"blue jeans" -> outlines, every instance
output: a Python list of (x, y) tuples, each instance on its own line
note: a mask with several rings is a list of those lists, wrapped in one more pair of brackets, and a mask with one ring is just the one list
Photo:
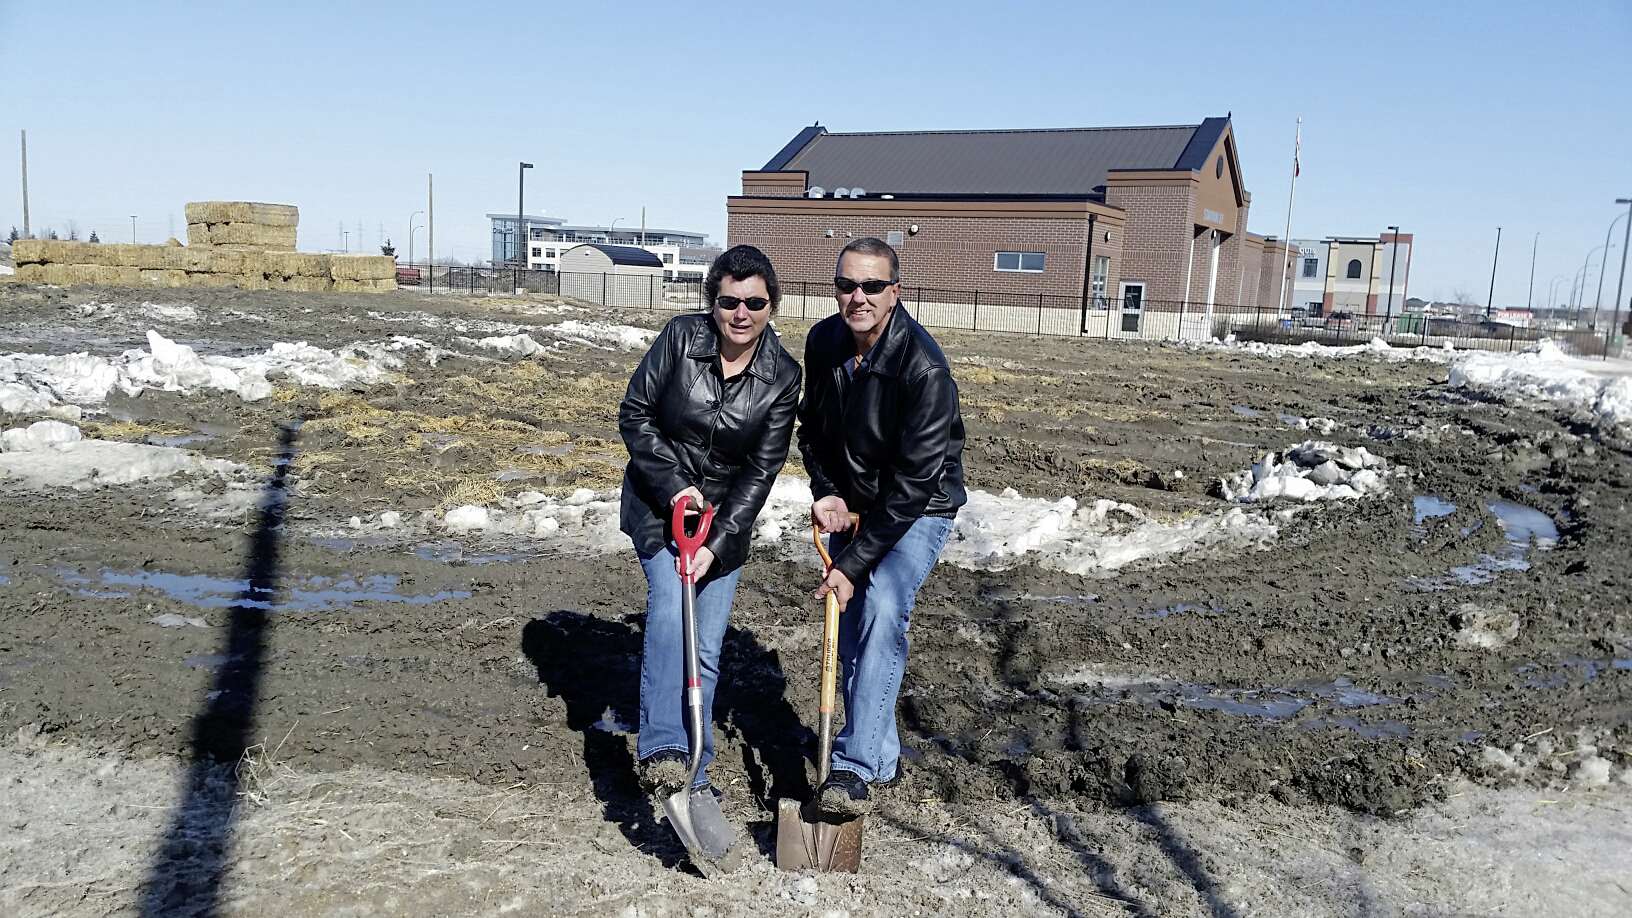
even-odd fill
[[(684, 685), (684, 647), (681, 582), (675, 568), (674, 548), (666, 546), (659, 554), (639, 557), (648, 583), (648, 590), (641, 672), (637, 757), (643, 761), (667, 749), (689, 754)], [(705, 770), (714, 757), (712, 706), (718, 678), (722, 645), (741, 568), (698, 585), (695, 609), (703, 698), (704, 737), (698, 785), (707, 782)]]
[[(901, 751), (896, 719), (896, 705), (908, 655), (908, 631), (917, 591), (936, 562), (952, 531), (953, 519), (936, 517), (919, 518), (877, 565), (864, 587), (859, 587), (840, 618), (839, 655), (843, 668), (840, 686), (844, 699), (845, 723), (834, 742), (832, 768), (852, 771), (870, 783), (894, 779)], [(829, 537), (830, 553), (836, 554), (849, 542), (849, 533), (836, 533)]]

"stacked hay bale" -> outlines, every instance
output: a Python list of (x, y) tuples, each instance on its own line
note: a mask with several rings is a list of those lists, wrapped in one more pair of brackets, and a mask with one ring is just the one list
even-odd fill
[(195, 246), (212, 246), (227, 250), (265, 252), (279, 251), (290, 252), (295, 251), (299, 212), (296, 206), (245, 202), (191, 202), (185, 206), (189, 244)]
[(19, 240), (13, 248), (17, 281), (60, 285), (87, 284), (170, 287), (231, 287), (312, 292), (378, 292), (396, 289), (394, 257), (384, 256), (309, 254), (294, 251), (299, 209), (294, 206), (245, 202), (194, 202), (186, 205), (189, 246), (172, 239), (164, 245), (97, 244), (54, 240)]

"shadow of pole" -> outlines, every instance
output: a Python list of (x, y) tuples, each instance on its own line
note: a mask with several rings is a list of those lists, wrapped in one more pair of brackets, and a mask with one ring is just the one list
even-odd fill
[(1145, 806), (1130, 810), (1129, 814), (1154, 831), (1161, 850), (1182, 873), (1205, 902), (1215, 918), (1240, 918), (1240, 913), (1223, 899), (1220, 887), (1202, 863), (1199, 855), (1179, 831), (1162, 816), (1158, 806)]
[(245, 569), (246, 589), (229, 611), (230, 621), (221, 661), (204, 707), (192, 721), (190, 748), (191, 761), (181, 801), (144, 886), (141, 913), (149, 918), (164, 915), (213, 916), (219, 909), (222, 882), (227, 871), (240, 779), (238, 764), (249, 744), (258, 695), (269, 615), (277, 585), (280, 540), (286, 502), (286, 475), (295, 455), (299, 421), (281, 425), (280, 445), (271, 478), (264, 487), (259, 519), (249, 545)]

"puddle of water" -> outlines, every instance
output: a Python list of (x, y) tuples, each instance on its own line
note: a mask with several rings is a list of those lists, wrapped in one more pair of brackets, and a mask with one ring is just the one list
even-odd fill
[(1248, 406), (1239, 404), (1231, 404), (1231, 410), (1237, 415), (1245, 417), (1254, 418), (1262, 416), (1262, 412)]
[(1548, 515), (1539, 510), (1505, 500), (1496, 500), (1487, 507), (1495, 517), (1507, 540), (1522, 551), (1532, 546), (1542, 550), (1550, 549), (1556, 546), (1559, 534), (1555, 523)]
[(219, 669), (232, 659), (230, 656), (217, 654), (195, 654), (184, 658), (183, 662), (188, 668), (197, 669)]
[(1454, 513), (1458, 509), (1456, 504), (1445, 500), (1437, 495), (1420, 495), (1413, 498), (1413, 513), (1414, 525), (1421, 526), (1426, 520), (1448, 516)]
[(637, 732), (636, 727), (618, 719), (610, 707), (607, 707), (598, 721), (590, 725), (590, 729), (614, 735), (632, 735)]
[(1530, 674), (1525, 683), (1526, 687), (1542, 689), (1562, 687), (1580, 682), (1591, 682), (1606, 672), (1632, 672), (1632, 658), (1614, 658), (1606, 660), (1594, 660), (1578, 657), (1564, 658), (1557, 665), (1535, 664), (1526, 664), (1515, 669), (1515, 673), (1521, 675)]
[(498, 551), (467, 551), (462, 543), (452, 540), (445, 540), (437, 542), (421, 544), (414, 549), (414, 553), (419, 559), (452, 564), (472, 564), (477, 565), (514, 562), (534, 559), (543, 556), (539, 551), (525, 551), (517, 549)]
[[(374, 575), (358, 579), (350, 578), (309, 577), (283, 589), (284, 596), (280, 601), (269, 588), (251, 586), (247, 580), (222, 578), (205, 575), (183, 575), (154, 571), (121, 572), (104, 569), (98, 573), (100, 585), (155, 590), (177, 601), (200, 608), (254, 608), (290, 612), (327, 610), (365, 601), (427, 605), (445, 601), (470, 598), (469, 591), (444, 591), (428, 594), (406, 594), (400, 591), (400, 578), (392, 575)], [(126, 598), (131, 593), (80, 589), (79, 594), (98, 598)], [(58, 573), (70, 584), (91, 583), (88, 578), (70, 571)]]
[(1143, 612), (1141, 616), (1147, 618), (1164, 619), (1174, 615), (1187, 614), (1221, 614), (1225, 612), (1224, 607), (1215, 603), (1198, 603), (1181, 602)]
[(0, 587), (7, 586), (10, 582), (10, 578), (4, 575), (0, 575)]
[(212, 439), (208, 435), (199, 433), (177, 436), (150, 436), (146, 438), (146, 442), (152, 445), (168, 447), (183, 447)]
[(1070, 594), (1044, 595), (1021, 592), (994, 591), (983, 594), (986, 600), (997, 602), (1012, 602), (1016, 601), (1068, 605), (1086, 605), (1097, 603), (1100, 597), (1096, 594)]
[[(1407, 585), (1420, 591), (1435, 591), (1452, 589), (1458, 586), (1478, 586), (1492, 583), (1502, 572), (1527, 570), (1531, 567), (1528, 557), (1532, 550), (1550, 550), (1556, 546), (1559, 534), (1556, 524), (1546, 513), (1511, 501), (1494, 500), (1485, 506), (1495, 519), (1507, 542), (1506, 549), (1496, 554), (1483, 554), (1474, 562), (1453, 567), (1444, 576), (1407, 578)], [(1463, 537), (1469, 536), (1483, 526), (1483, 521), (1460, 530)]]
[(531, 455), (558, 456), (564, 456), (574, 451), (571, 443), (554, 445), (540, 445), (536, 444), (524, 446), (519, 449), (520, 453)]

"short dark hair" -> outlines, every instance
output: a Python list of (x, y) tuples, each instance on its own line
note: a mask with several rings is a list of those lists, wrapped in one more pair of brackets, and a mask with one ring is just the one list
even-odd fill
[(756, 276), (761, 277), (767, 289), (771, 308), (774, 312), (780, 301), (780, 287), (774, 267), (768, 257), (760, 250), (754, 246), (743, 244), (730, 248), (717, 257), (711, 265), (704, 283), (704, 310), (712, 309), (723, 278), (728, 274), (737, 281), (743, 281)]
[(899, 258), (895, 249), (886, 242), (875, 237), (862, 237), (850, 241), (841, 250), (835, 264), (835, 276), (838, 275), (839, 267), (845, 255), (852, 252), (875, 257), (887, 257), (890, 263), (892, 283), (900, 280)]

